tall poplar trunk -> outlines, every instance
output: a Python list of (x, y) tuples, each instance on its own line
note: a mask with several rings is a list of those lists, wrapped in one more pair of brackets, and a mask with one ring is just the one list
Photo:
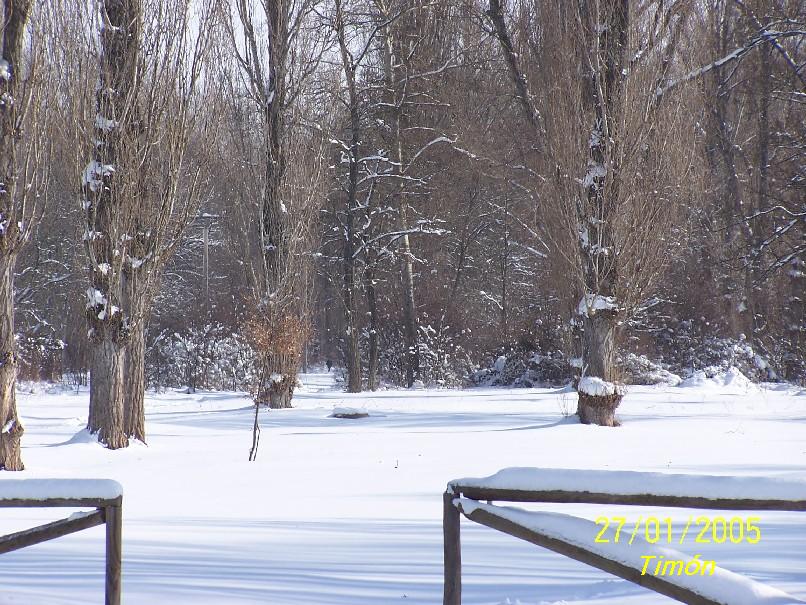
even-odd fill
[(409, 208), (404, 191), (403, 181), (404, 153), (403, 148), (402, 123), (404, 119), (402, 106), (405, 94), (405, 89), (398, 98), (398, 90), (406, 87), (407, 83), (397, 82), (393, 58), (396, 48), (398, 57), (405, 55), (401, 48), (402, 42), (398, 36), (394, 37), (390, 29), (387, 38), (384, 55), (387, 88), (393, 99), (389, 102), (392, 125), (393, 143), (396, 156), (393, 170), (400, 179), (392, 196), (397, 205), (399, 229), (403, 233), (399, 245), (402, 303), (405, 352), (405, 385), (410, 388), (420, 376), (419, 327), (419, 320), (417, 315), (415, 295), (414, 265), (410, 239), (408, 232), (410, 228)]
[(127, 255), (129, 242), (122, 238), (133, 207), (133, 191), (125, 185), (134, 181), (133, 175), (123, 171), (135, 169), (126, 164), (134, 136), (132, 125), (136, 120), (133, 96), (136, 92), (142, 15), (142, 0), (106, 0), (101, 7), (109, 24), (101, 30), (102, 51), (100, 62), (99, 84), (96, 95), (97, 113), (95, 124), (96, 143), (93, 149), (93, 157), (84, 172), (84, 185), (86, 224), (85, 242), (89, 261), (89, 283), (87, 309), (91, 359), (90, 400), (87, 429), (98, 434), (99, 441), (111, 449), (126, 447), (129, 443), (124, 425), (124, 377), (125, 349), (129, 335), (129, 310), (125, 308), (123, 286), (123, 262)]
[[(747, 222), (741, 184), (738, 177), (734, 131), (731, 127), (731, 117), (730, 112), (732, 89), (727, 80), (732, 71), (731, 66), (720, 66), (713, 70), (714, 89), (711, 110), (716, 147), (721, 161), (721, 179), (724, 190), (721, 201), (724, 226), (723, 245), (723, 261), (728, 268), (722, 276), (722, 312), (731, 335), (737, 337), (741, 334), (752, 337), (752, 311), (747, 311), (752, 307), (751, 300), (752, 278), (748, 270), (740, 268), (742, 255), (752, 244), (752, 235)], [(715, 31), (715, 44), (722, 57), (731, 49), (731, 26), (735, 24), (735, 7), (729, 3), (725, 3), (718, 27)]]
[[(629, 20), (629, 0), (605, 0), (598, 9), (605, 14), (593, 18), (590, 44), (597, 55), (594, 69), (590, 91), (594, 117), (588, 148), (586, 183), (587, 206), (579, 216), (580, 230), (585, 229), (588, 234), (587, 242), (581, 242), (582, 265), (585, 290), (586, 310), (583, 321), (583, 377), (596, 377), (611, 383), (615, 378), (615, 355), (618, 333), (618, 307), (616, 287), (618, 270), (617, 254), (612, 235), (611, 224), (619, 193), (616, 185), (618, 132), (617, 116), (620, 110), (623, 70), (626, 55)], [(617, 426), (615, 411), (622, 397), (618, 389), (613, 395), (593, 395), (580, 391), (577, 412), (581, 422), (607, 426)], [(609, 304), (600, 305), (603, 300)]]
[(757, 79), (758, 111), (758, 141), (757, 156), (758, 178), (758, 191), (755, 212), (756, 216), (752, 228), (752, 249), (749, 254), (748, 281), (747, 292), (751, 326), (749, 337), (751, 343), (754, 347), (761, 344), (761, 338), (767, 318), (767, 307), (769, 298), (761, 286), (761, 282), (764, 278), (764, 240), (770, 234), (769, 207), (769, 165), (770, 125), (769, 118), (771, 95), (771, 56), (773, 49), (771, 45), (767, 44), (761, 46), (758, 50), (760, 64)]
[[(264, 122), (263, 126), (265, 162), (265, 185), (260, 208), (260, 246), (263, 262), (264, 282), (260, 294), (266, 306), (265, 311), (275, 324), (268, 327), (287, 337), (271, 339), (275, 342), (294, 340), (292, 351), (271, 347), (260, 352), (263, 364), (262, 384), (258, 385), (258, 402), (267, 403), (271, 409), (290, 408), (300, 366), (301, 334), (288, 334), (297, 327), (296, 320), (300, 317), (299, 297), (289, 265), (291, 260), (287, 210), (282, 200), (283, 183), (285, 177), (287, 153), (284, 142), (287, 83), (286, 78), (286, 65), (289, 49), (289, 8), (284, 2), (269, 2), (264, 4), (269, 34), (269, 53), (264, 75), (260, 61), (254, 62), (252, 76), (255, 87), (260, 91)], [(251, 21), (247, 18), (246, 38), (255, 57), (259, 56), (257, 36)]]
[[(403, 303), (404, 334), (406, 349), (406, 386), (411, 387), (420, 375), (420, 358), (418, 336), (418, 319), (416, 311), (414, 280), (413, 256), (411, 250), (408, 235), (403, 235), (401, 243), (401, 256)], [(401, 205), (401, 230), (408, 229), (405, 213)]]
[(32, 4), (32, 0), (4, 0), (0, 3), (2, 26), (0, 33), (0, 46), (3, 71), (0, 75), (0, 182), (0, 219), (3, 223), (0, 233), (0, 470), (18, 471), (24, 468), (21, 456), (21, 437), (24, 430), (17, 413), (15, 388), (18, 363), (14, 333), (14, 270), (18, 253), (25, 240), (25, 235), (21, 222), (34, 218), (20, 215), (20, 209), (24, 209), (28, 188), (18, 188), (18, 170), (17, 147), (22, 137), (22, 126), (27, 99), (18, 97), (17, 93), (22, 90), (23, 74), (22, 46), (26, 24)]
[(0, 258), (0, 469), (15, 471), (24, 469), (21, 457), (21, 437), (24, 431), (17, 414), (15, 391), (17, 364), (16, 346), (14, 336), (13, 279), (16, 256), (2, 254)]

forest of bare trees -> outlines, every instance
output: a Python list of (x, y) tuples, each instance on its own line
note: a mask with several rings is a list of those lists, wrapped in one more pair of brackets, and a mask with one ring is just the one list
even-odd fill
[(0, 468), (22, 469), (15, 381), (50, 380), (90, 386), (89, 428), (110, 449), (147, 439), (143, 405), (145, 388), (238, 389), (251, 392), (256, 404), (286, 408), (309, 365), (331, 360), (349, 392), (398, 387), (575, 383), (580, 421), (612, 426), (625, 383), (735, 364), (753, 379), (806, 382), (806, 4), (801, 0), (103, 0), (4, 0), (0, 94)]

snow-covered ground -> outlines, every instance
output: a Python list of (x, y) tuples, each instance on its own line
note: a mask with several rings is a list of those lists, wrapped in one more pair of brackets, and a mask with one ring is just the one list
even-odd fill
[[(442, 602), (442, 494), (449, 479), (490, 475), (503, 467), (520, 466), (806, 477), (806, 394), (792, 387), (759, 388), (736, 379), (677, 387), (630, 387), (620, 410), (621, 428), (580, 426), (572, 416), (576, 395), (561, 389), (473, 389), (462, 391), (395, 391), (350, 395), (334, 390), (329, 373), (302, 376), (308, 385), (295, 396), (295, 409), (260, 413), (262, 430), (257, 462), (248, 462), (253, 412), (249, 399), (234, 393), (151, 394), (146, 401), (149, 443), (114, 452), (103, 449), (83, 431), (88, 397), (86, 391), (21, 392), (18, 405), (26, 425), (23, 473), (3, 473), (0, 480), (39, 477), (113, 478), (124, 488), (124, 600), (125, 604), (154, 603), (320, 605), (432, 604)], [(463, 521), (464, 604), (549, 603), (620, 605), (664, 603), (673, 601), (599, 571), (486, 528)], [(103, 527), (0, 556), (0, 603), (21, 605), (99, 603), (103, 600)], [(806, 599), (806, 513), (752, 513), (762, 519), (760, 544), (687, 545), (674, 547)], [(557, 505), (547, 509), (586, 516), (672, 516), (682, 524), (690, 511)], [(0, 509), (0, 534), (70, 514), (69, 510)], [(335, 406), (367, 410), (369, 417), (353, 420), (330, 417)]]

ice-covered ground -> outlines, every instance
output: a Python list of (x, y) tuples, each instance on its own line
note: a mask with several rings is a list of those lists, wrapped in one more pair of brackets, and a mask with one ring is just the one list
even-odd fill
[[(441, 495), (450, 479), (491, 474), (506, 466), (529, 466), (771, 476), (782, 474), (806, 478), (806, 396), (795, 388), (758, 388), (736, 380), (679, 387), (631, 387), (620, 409), (621, 428), (581, 427), (572, 416), (576, 394), (554, 389), (473, 389), (462, 391), (389, 391), (351, 396), (335, 390), (327, 373), (302, 376), (309, 385), (295, 396), (295, 409), (260, 413), (262, 430), (257, 462), (248, 462), (253, 413), (248, 399), (232, 393), (152, 394), (147, 399), (148, 444), (110, 453), (84, 433), (87, 392), (20, 393), (19, 404), (26, 426), (23, 455), (28, 470), (0, 478), (45, 477), (114, 478), (124, 489), (124, 603), (320, 605), (434, 604), (442, 601)], [(551, 603), (621, 605), (664, 603), (670, 600), (561, 556), (466, 521), (463, 525), (464, 603)], [(0, 556), (0, 603), (24, 605), (103, 602), (103, 527)], [(675, 546), (806, 599), (806, 513), (759, 513), (762, 538), (759, 544)], [(588, 516), (673, 516), (682, 523), (689, 511), (560, 505), (548, 509)], [(7, 533), (71, 512), (66, 510), (0, 509), (0, 533)], [(330, 417), (335, 406), (366, 410), (370, 417), (353, 420)]]

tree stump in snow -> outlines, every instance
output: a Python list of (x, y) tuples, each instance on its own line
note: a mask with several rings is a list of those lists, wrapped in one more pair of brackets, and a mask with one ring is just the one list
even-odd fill
[(582, 376), (577, 387), (579, 397), (577, 414), (583, 424), (591, 424), (614, 427), (619, 425), (615, 418), (615, 411), (623, 397), (623, 387), (594, 376)]
[(579, 397), (577, 414), (582, 424), (591, 424), (614, 427), (620, 425), (615, 418), (615, 411), (623, 398), (623, 394), (619, 392), (609, 395), (590, 395), (583, 392), (579, 392)]

